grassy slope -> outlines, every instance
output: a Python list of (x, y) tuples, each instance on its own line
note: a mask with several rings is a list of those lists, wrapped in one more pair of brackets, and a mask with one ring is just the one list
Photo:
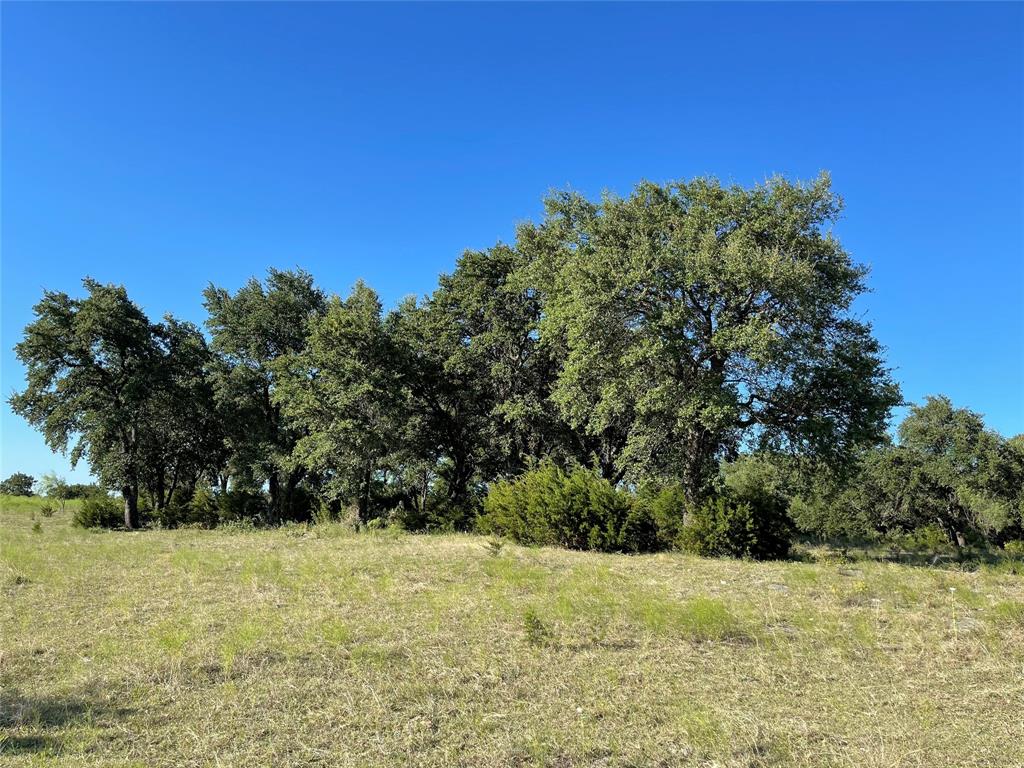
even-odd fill
[(972, 766), (1024, 766), (1024, 579), (995, 572), (964, 573), (882, 564), (761, 564), (696, 559), (679, 555), (625, 557), (507, 547), (493, 557), (476, 536), (353, 535), (337, 527), (248, 532), (205, 531), (85, 532), (69, 526), (70, 508), (32, 529), (33, 501), (3, 499), (0, 513), (2, 613), (0, 627), (0, 763), (7, 765), (432, 766), (615, 765)]

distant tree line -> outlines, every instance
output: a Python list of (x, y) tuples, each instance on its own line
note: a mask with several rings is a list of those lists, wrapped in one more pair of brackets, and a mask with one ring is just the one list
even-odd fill
[[(377, 293), (359, 281), (346, 297), (326, 294), (306, 272), (274, 270), (234, 292), (211, 285), (205, 290), (206, 330), (168, 316), (154, 323), (120, 286), (84, 280), (84, 298), (46, 291), (15, 352), (27, 368), (27, 387), (10, 398), (13, 410), (42, 432), (51, 448), (85, 460), (102, 485), (121, 494), (126, 528), (139, 528), (146, 515), (166, 525), (250, 517), (270, 523), (352, 515), (360, 522), (395, 518), (411, 529), (468, 528), (477, 523), (487, 492), (532, 472), (587, 473), (613, 490), (649, 499), (664, 494), (658, 515), (664, 530), (724, 495), (726, 468), (755, 459), (773, 466), (784, 520), (827, 533), (936, 521), (954, 541), (968, 530), (1020, 529), (1021, 500), (1017, 442), (1005, 441), (944, 400), (930, 401), (901, 428), (899, 445), (888, 445), (887, 423), (901, 396), (869, 326), (850, 310), (867, 276), (829, 231), (842, 205), (826, 174), (806, 185), (777, 178), (755, 188), (727, 187), (708, 179), (662, 185), (642, 183), (629, 195), (592, 201), (572, 192), (548, 196), (542, 222), (521, 224), (512, 243), (465, 253), (432, 293), (385, 312)], [(959, 435), (949, 445), (932, 432), (949, 428)]]
[(0, 482), (0, 494), (15, 496), (31, 496), (33, 493), (33, 487), (35, 483), (34, 477), (25, 473), (17, 472)]

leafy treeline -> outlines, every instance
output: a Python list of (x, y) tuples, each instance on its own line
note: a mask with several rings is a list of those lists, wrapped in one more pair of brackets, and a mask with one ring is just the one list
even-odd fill
[(777, 178), (755, 188), (725, 187), (707, 178), (661, 186), (643, 182), (629, 195), (592, 201), (572, 192), (548, 196), (542, 222), (519, 225), (514, 242), (464, 254), (432, 293), (385, 312), (376, 293), (360, 281), (346, 297), (326, 294), (306, 272), (272, 270), (233, 293), (212, 285), (205, 290), (206, 332), (169, 316), (153, 323), (120, 287), (85, 279), (85, 298), (47, 292), (16, 351), (28, 370), (28, 387), (10, 399), (13, 409), (42, 431), (51, 447), (85, 459), (102, 484), (122, 494), (126, 527), (138, 527), (144, 512), (167, 524), (255, 515), (271, 523), (354, 512), (362, 522), (388, 515), (413, 528), (470, 527), (487, 492), (541, 464), (572, 476), (581, 467), (619, 493), (675, 495), (677, 519), (722, 497), (721, 467), (751, 453), (785, 465), (790, 500), (798, 484), (800, 519), (827, 528), (853, 504), (849, 477), (874, 461), (871, 451), (905, 453), (884, 447), (890, 410), (901, 399), (869, 327), (850, 311), (865, 286), (866, 269), (852, 260), (828, 229), (842, 208), (825, 174), (808, 185)]
[(14, 496), (31, 496), (33, 492), (34, 478), (26, 473), (17, 472), (0, 482), (0, 494)]

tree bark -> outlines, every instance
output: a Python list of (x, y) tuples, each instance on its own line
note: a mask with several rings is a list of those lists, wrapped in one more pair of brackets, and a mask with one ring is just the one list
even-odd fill
[(138, 501), (138, 488), (126, 484), (122, 489), (122, 494), (124, 501), (124, 517), (126, 529), (135, 530), (139, 528)]
[(271, 523), (278, 522), (281, 518), (281, 496), (279, 487), (279, 483), (276, 470), (274, 470), (269, 474), (268, 481), (268, 488), (270, 499), (270, 506)]
[(364, 468), (360, 482), (360, 490), (357, 507), (360, 524), (366, 524), (369, 510), (369, 503), (371, 480), (371, 466), (368, 461), (364, 466)]

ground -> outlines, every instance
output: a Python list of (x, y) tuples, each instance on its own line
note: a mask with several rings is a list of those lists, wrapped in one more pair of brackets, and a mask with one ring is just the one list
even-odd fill
[(618, 556), (500, 546), (470, 535), (422, 536), (394, 532), (354, 533), (335, 525), (262, 530), (91, 532), (70, 526), (71, 509), (44, 518), (37, 499), (3, 500), (0, 512), (0, 765), (123, 766), (839, 766), (1024, 766), (1024, 578), (997, 566), (970, 572), (873, 562), (759, 563), (702, 559), (677, 554)]

